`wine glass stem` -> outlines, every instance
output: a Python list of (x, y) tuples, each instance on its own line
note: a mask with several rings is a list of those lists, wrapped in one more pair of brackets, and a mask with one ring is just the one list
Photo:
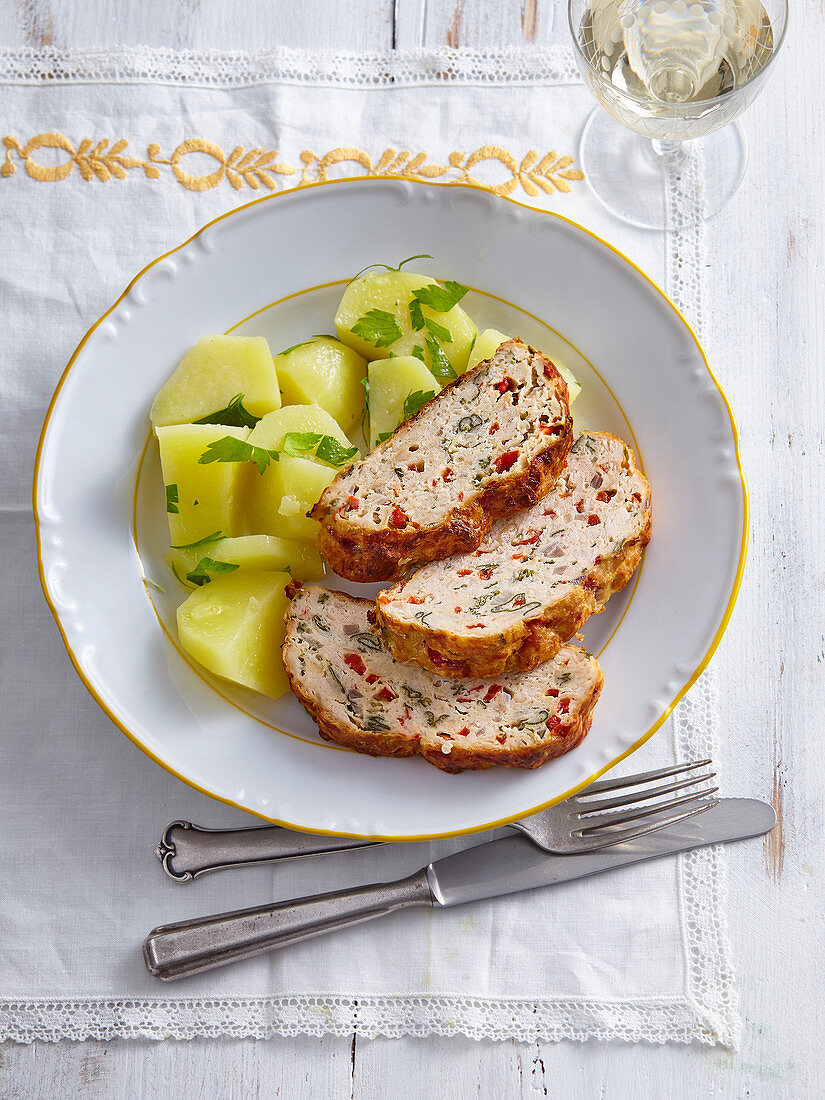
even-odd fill
[(683, 163), (687, 155), (682, 142), (674, 140), (668, 140), (650, 139), (649, 145), (654, 161), (664, 168), (675, 168)]

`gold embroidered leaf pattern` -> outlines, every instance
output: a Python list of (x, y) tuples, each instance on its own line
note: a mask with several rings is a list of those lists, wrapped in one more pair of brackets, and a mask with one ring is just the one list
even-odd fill
[[(570, 155), (559, 156), (554, 149), (541, 156), (532, 148), (519, 161), (509, 150), (494, 144), (484, 145), (467, 154), (456, 149), (448, 154), (447, 164), (429, 163), (427, 153), (386, 147), (375, 160), (363, 147), (339, 146), (320, 155), (308, 149), (300, 153), (301, 168), (278, 159), (278, 150), (236, 145), (227, 156), (220, 145), (206, 138), (187, 138), (164, 159), (160, 144), (148, 143), (145, 157), (127, 156), (128, 139), (83, 139), (76, 145), (60, 132), (47, 132), (32, 136), (24, 146), (11, 134), (2, 139), (6, 154), (0, 169), (1, 179), (15, 175), (17, 156), (29, 177), (40, 182), (55, 182), (66, 179), (76, 170), (85, 182), (127, 180), (130, 170), (141, 169), (148, 180), (161, 180), (165, 166), (181, 186), (194, 191), (207, 191), (226, 182), (235, 190), (265, 188), (273, 192), (279, 187), (280, 179), (300, 173), (301, 182), (316, 182), (347, 175), (392, 176), (408, 179), (445, 179), (476, 185), (506, 196), (521, 188), (529, 197), (571, 193), (571, 182), (585, 179)], [(67, 154), (59, 163), (44, 164), (35, 156), (41, 148)]]

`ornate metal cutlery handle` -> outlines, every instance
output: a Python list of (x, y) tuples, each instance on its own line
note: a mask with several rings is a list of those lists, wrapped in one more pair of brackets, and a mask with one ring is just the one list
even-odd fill
[(402, 908), (434, 904), (425, 868), (407, 878), (318, 895), (161, 926), (152, 931), (143, 944), (144, 959), (149, 973), (163, 980), (182, 978), (296, 942), (379, 917)]
[(155, 853), (167, 874), (176, 882), (188, 882), (208, 872), (270, 861), (372, 846), (373, 842), (360, 839), (306, 834), (275, 826), (248, 827), (230, 830), (205, 829), (186, 821), (174, 821), (167, 826)]

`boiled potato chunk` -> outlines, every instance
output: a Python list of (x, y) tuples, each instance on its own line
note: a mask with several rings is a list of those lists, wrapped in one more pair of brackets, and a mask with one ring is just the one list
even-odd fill
[(195, 590), (177, 609), (178, 635), (183, 649), (213, 674), (274, 698), (283, 695), (289, 688), (280, 652), (285, 634), (285, 613), (289, 602), (285, 591), (291, 577), (284, 572), (239, 571), (215, 577), (209, 584)]
[[(191, 589), (227, 572), (239, 570), (263, 570), (288, 572), (297, 580), (321, 580), (324, 575), (323, 561), (315, 548), (304, 543), (268, 535), (250, 535), (238, 537), (219, 539), (194, 546), (175, 548), (165, 555), (165, 559), (174, 575), (184, 587)], [(187, 580), (187, 574), (199, 572), (199, 581)], [(217, 566), (217, 570), (210, 568), (210, 562)], [(200, 571), (197, 566), (204, 563)]]
[[(414, 329), (410, 309), (414, 291), (439, 284), (432, 278), (404, 271), (390, 271), (385, 273), (371, 272), (355, 279), (347, 286), (335, 317), (336, 332), (341, 340), (370, 360), (410, 355), (416, 347), (421, 349), (425, 363), (442, 381), (465, 370), (472, 343), (478, 332), (476, 325), (458, 304), (444, 314), (422, 305), (423, 329)], [(438, 334), (440, 329), (446, 329), (450, 339)], [(446, 369), (441, 357), (446, 357)], [(442, 354), (434, 356), (434, 349)], [(428, 320), (433, 327), (427, 328)]]
[(288, 405), (262, 418), (249, 435), (249, 444), (279, 451), (283, 449), (286, 433), (308, 433), (331, 436), (345, 448), (349, 449), (352, 445), (340, 426), (324, 408), (314, 404), (305, 405)]
[(172, 545), (188, 544), (210, 536), (232, 536), (239, 533), (238, 524), (237, 488), (240, 471), (249, 464), (244, 462), (215, 462), (200, 465), (199, 460), (211, 443), (228, 436), (243, 440), (249, 435), (249, 429), (218, 425), (182, 424), (156, 427), (164, 483), (166, 488), (168, 521)]
[(405, 420), (405, 402), (416, 395), (430, 393), (433, 397), (442, 388), (439, 382), (418, 358), (409, 356), (375, 361), (369, 364), (368, 372), (369, 382), (369, 448), (374, 447), (381, 437), (391, 433)]
[(267, 340), (262, 337), (240, 337), (212, 335), (203, 337), (184, 356), (174, 373), (157, 394), (149, 414), (153, 426), (190, 423), (225, 409), (236, 396), (243, 395), (243, 406), (252, 416), (261, 417), (281, 406), (278, 380)]
[(350, 347), (330, 336), (317, 336), (274, 357), (283, 405), (314, 404), (329, 412), (345, 433), (351, 433), (362, 418), (365, 396), (363, 383), (366, 367), (365, 359)]
[(279, 462), (271, 463), (262, 476), (253, 470), (257, 481), (248, 477), (247, 485), (245, 526), (249, 530), (315, 544), (320, 524), (306, 516), (336, 475), (336, 469), (310, 460), (281, 453)]
[[(493, 329), (486, 329), (479, 336), (470, 354), (467, 369), (472, 369), (481, 362), (490, 358), (494, 355), (500, 345), (513, 338)], [(567, 384), (569, 397), (569, 404), (571, 407), (581, 391), (581, 387), (572, 372), (555, 357), (550, 357)]]

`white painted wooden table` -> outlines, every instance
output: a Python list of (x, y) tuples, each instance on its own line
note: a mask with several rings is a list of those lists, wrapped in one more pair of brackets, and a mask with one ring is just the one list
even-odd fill
[[(530, 1046), (451, 1039), (369, 1041), (355, 1038), (34, 1044), (0, 1046), (0, 1097), (370, 1097), (482, 1097), (643, 1098), (720, 1096), (801, 1099), (825, 1092), (825, 1045), (821, 1039), (823, 940), (825, 930), (822, 730), (825, 717), (825, 533), (822, 465), (825, 458), (825, 296), (822, 289), (825, 80), (821, 59), (825, 5), (799, 2), (793, 6), (788, 43), (767, 90), (743, 120), (750, 142), (750, 167), (742, 190), (709, 228), (707, 347), (711, 361), (719, 365), (740, 424), (753, 508), (750, 560), (737, 610), (715, 661), (724, 686), (725, 742), (722, 761), (728, 792), (772, 798), (781, 823), (765, 843), (741, 845), (729, 852), (730, 928), (745, 1024), (741, 1050), (562, 1043)], [(558, 35), (566, 33), (566, 12), (548, 0), (178, 0), (6, 0), (0, 6), (0, 45), (76, 47), (130, 45), (236, 49), (279, 46), (375, 50), (447, 43), (454, 47), (549, 42), (555, 15)]]

